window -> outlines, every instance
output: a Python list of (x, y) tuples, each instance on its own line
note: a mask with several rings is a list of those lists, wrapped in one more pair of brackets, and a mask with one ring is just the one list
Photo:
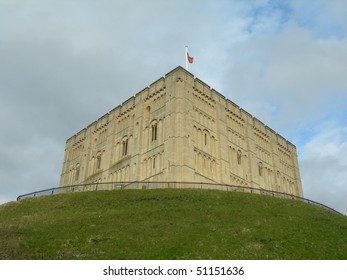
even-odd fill
[(96, 160), (96, 168), (97, 170), (101, 168), (101, 153), (100, 151), (97, 155)]
[(124, 156), (128, 155), (128, 138), (127, 138), (123, 140), (123, 143), (122, 156)]
[(148, 120), (150, 117), (150, 113), (151, 109), (149, 105), (145, 110), (145, 116), (144, 114), (145, 120)]
[(258, 166), (259, 176), (263, 176), (263, 166), (262, 162), (259, 162)]
[(79, 180), (80, 170), (80, 164), (77, 164), (75, 174), (75, 181), (78, 181)]
[(202, 134), (203, 138), (202, 139), (203, 145), (207, 146), (209, 143), (210, 136), (209, 131), (205, 129), (204, 131), (203, 129), (203, 136)]
[(152, 126), (152, 141), (156, 141), (157, 139), (158, 132), (158, 128), (157, 123), (154, 123)]
[(97, 145), (98, 140), (96, 137), (93, 141), (93, 145), (92, 143), (93, 147), (94, 149)]
[(238, 165), (241, 165), (242, 154), (240, 150), (237, 152), (237, 161)]

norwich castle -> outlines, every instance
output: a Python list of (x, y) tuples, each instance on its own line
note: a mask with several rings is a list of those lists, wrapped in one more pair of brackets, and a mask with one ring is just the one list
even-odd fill
[(296, 147), (263, 123), (181, 67), (177, 67), (173, 70), (67, 140), (60, 184), (61, 187), (81, 184), (107, 182), (198, 182), (223, 184), (272, 190), (299, 196), (303, 196), (297, 157)]

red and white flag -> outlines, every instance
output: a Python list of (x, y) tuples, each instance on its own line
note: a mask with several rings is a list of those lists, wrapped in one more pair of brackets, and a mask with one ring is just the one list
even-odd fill
[(194, 58), (189, 55), (188, 51), (188, 47), (186, 45), (185, 51), (186, 57), (185, 61), (186, 59), (186, 69), (188, 72), (189, 68), (188, 70), (188, 65), (193, 63), (194, 59)]
[(187, 59), (190, 64), (192, 64), (194, 59), (193, 57), (189, 56), (189, 54), (187, 51)]

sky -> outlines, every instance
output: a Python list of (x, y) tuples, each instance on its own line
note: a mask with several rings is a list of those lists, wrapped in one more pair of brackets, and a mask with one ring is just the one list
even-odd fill
[(179, 65), (185, 66), (185, 45), (195, 62), (188, 68), (191, 73), (256, 117), (294, 144), (297, 148), (302, 184), (305, 197), (327, 205), (347, 215), (347, 0), (288, 1), (264, 0), (177, 0), (173, 1), (145, 0), (0, 0), (0, 204), (15, 200), (18, 195), (59, 185), (66, 140), (82, 129)]

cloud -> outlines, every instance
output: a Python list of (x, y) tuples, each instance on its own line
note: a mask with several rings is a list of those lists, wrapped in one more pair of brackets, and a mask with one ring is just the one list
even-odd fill
[[(250, 111), (261, 112), (259, 117), (273, 124), (274, 128), (278, 128), (284, 124), (292, 127), (300, 124), (314, 122), (322, 113), (330, 114), (338, 109), (347, 104), (347, 82), (346, 78), (347, 72), (347, 39), (328, 38), (320, 39), (315, 38), (310, 30), (301, 28), (289, 22), (280, 33), (263, 34), (261, 37), (255, 36), (233, 47), (229, 59), (231, 63), (224, 79), (231, 97)], [(338, 99), (340, 106), (335, 104)]]
[[(0, 135), (0, 203), (27, 192), (58, 185), (64, 153), (65, 140), (178, 65), (184, 65), (184, 46), (188, 44), (191, 54), (196, 59), (190, 69), (195, 75), (296, 144), (299, 152), (305, 193), (317, 199), (324, 198), (326, 189), (317, 182), (318, 188), (311, 185), (321, 170), (326, 170), (325, 177), (328, 181), (328, 169), (337, 180), (330, 189), (343, 194), (344, 163), (331, 154), (330, 148), (344, 149), (343, 141), (336, 142), (335, 138), (347, 127), (347, 46), (347, 26), (346, 13), (347, 5), (345, 1), (281, 1), (256, 0), (252, 1), (183, 1), (148, 1), (144, 4), (143, 0), (101, 1), (3, 0), (0, 5), (0, 115), (3, 131)], [(343, 195), (332, 197), (330, 206), (342, 205)], [(322, 124), (335, 123), (324, 130), (319, 129)], [(317, 190), (318, 198), (312, 194)], [(323, 146), (322, 150), (313, 148)]]
[(337, 38), (345, 37), (347, 30), (347, 17), (345, 12), (346, 4), (344, 0), (338, 0), (330, 1), (318, 0), (313, 2), (294, 0), (290, 2), (295, 12), (293, 15), (295, 21), (301, 26), (308, 29), (312, 30), (316, 37), (339, 37)]
[(347, 189), (346, 185), (347, 179), (347, 126), (342, 127), (330, 122), (321, 124), (316, 133), (304, 146), (300, 161), (301, 172), (302, 176), (302, 182), (305, 187), (305, 197), (315, 200), (332, 207), (343, 213), (347, 214)]
[[(196, 17), (189, 12), (197, 2), (164, 2), (159, 5), (157, 1), (141, 2), (119, 1), (115, 2), (103, 1), (98, 2), (90, 1), (34, 1), (36, 5), (31, 1), (6, 1), (1, 3), (0, 16), (0, 113), (4, 133), (0, 133), (1, 183), (1, 201), (28, 192), (58, 185), (66, 139), (121, 103), (184, 61), (183, 53), (188, 36), (192, 42), (200, 36), (206, 25), (211, 32), (217, 26), (195, 21)], [(207, 9), (202, 9), (202, 14), (208, 13)], [(195, 32), (187, 30), (188, 25)]]
[[(285, 14), (279, 12), (268, 7), (257, 15), (246, 30), (249, 32), (247, 37), (231, 45), (228, 58), (230, 62), (223, 78), (224, 88), (222, 92), (226, 92), (229, 98), (260, 119), (292, 142), (296, 144), (299, 155), (299, 162), (305, 195), (313, 200), (320, 201), (346, 214), (347, 196), (345, 162), (343, 158), (345, 147), (345, 134), (347, 122), (347, 78), (347, 39), (345, 27), (347, 21), (343, 21), (341, 17), (332, 19), (334, 13), (338, 4), (318, 4), (305, 11), (300, 5), (309, 5), (305, 2), (300, 1), (295, 3), (287, 9)], [(331, 33), (327, 28), (321, 29), (325, 21), (330, 23)], [(327, 126), (333, 122), (334, 126)]]

